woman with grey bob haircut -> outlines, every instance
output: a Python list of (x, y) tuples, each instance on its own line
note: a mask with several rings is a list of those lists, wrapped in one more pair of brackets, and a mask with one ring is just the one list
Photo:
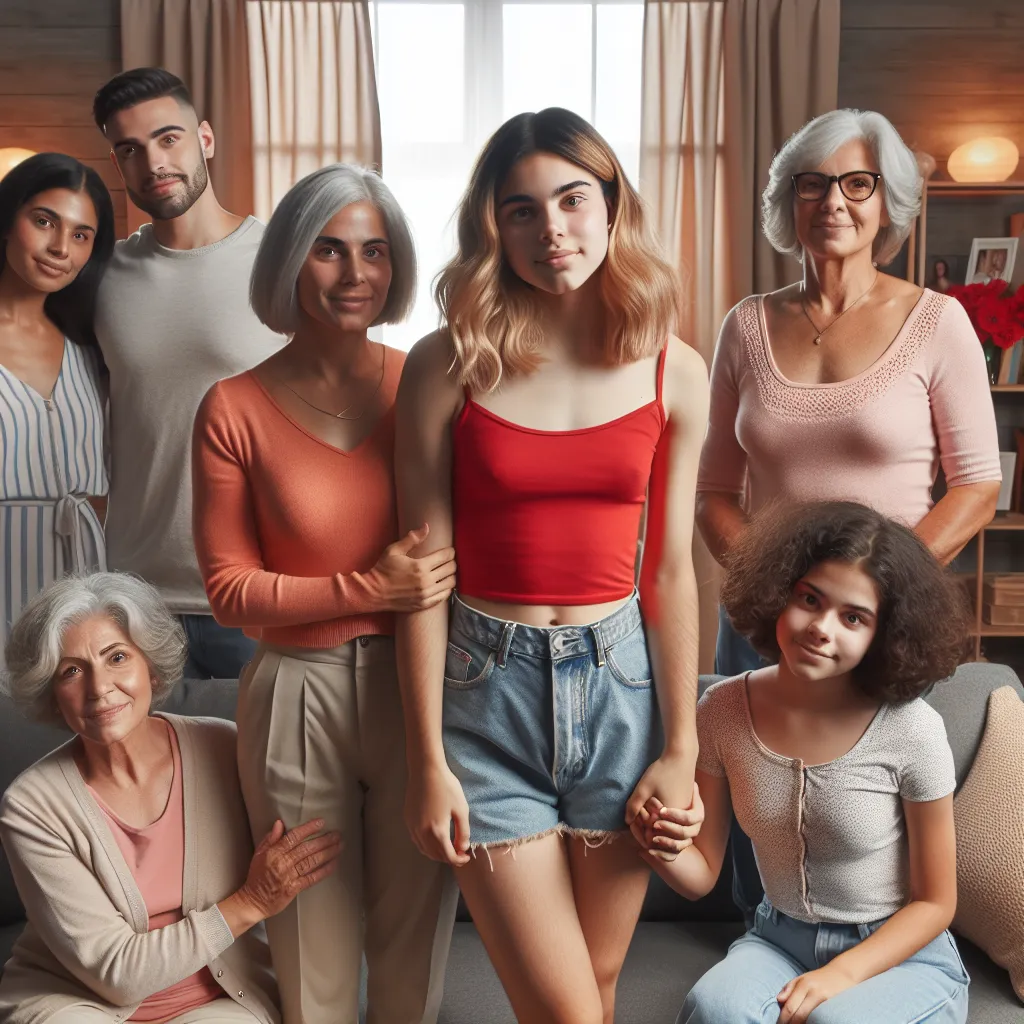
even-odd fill
[(889, 223), (880, 227), (873, 245), (874, 263), (886, 266), (898, 253), (920, 211), (922, 180), (916, 159), (887, 118), (877, 112), (842, 109), (820, 115), (791, 136), (776, 155), (769, 169), (769, 182), (762, 194), (762, 224), (764, 235), (776, 250), (803, 259), (803, 248), (797, 236), (792, 199), (792, 176), (809, 167), (816, 167), (851, 140), (863, 140), (868, 146), (881, 174), (880, 182)]
[(284, 1024), (338, 1024), (359, 1018), (360, 964), (366, 955), (368, 1021), (432, 1023), (436, 1019), (456, 904), (450, 872), (419, 854), (404, 824), (405, 736), (393, 638), (395, 613), (413, 613), (446, 601), (455, 582), (452, 548), (416, 558), (426, 527), (399, 536), (394, 481), (395, 401), (406, 353), (370, 340), (368, 328), (402, 315), (410, 306), (416, 267), (405, 219), (379, 176), (363, 169), (334, 164), (301, 180), (280, 202), (261, 241), (252, 277), (252, 306), (269, 327), (292, 332), (286, 346), (250, 371), (218, 382), (208, 392), (196, 415), (193, 444), (193, 537), (211, 608), (219, 622), (241, 627), (260, 643), (238, 686), (239, 776), (254, 837), (279, 818), (289, 825), (312, 813), (343, 834), (345, 849), (332, 880), (268, 922), (267, 931), (282, 1001)]
[(297, 183), (280, 201), (265, 231), (251, 275), (250, 301), (253, 309), (261, 321), (272, 330), (282, 334), (293, 334), (299, 326), (300, 314), (297, 291), (299, 272), (323, 226), (339, 211), (352, 204), (364, 202), (376, 207), (383, 219), (390, 246), (391, 280), (387, 301), (371, 325), (400, 322), (410, 313), (415, 299), (416, 277), (415, 248), (406, 217), (390, 190), (374, 170), (338, 162), (311, 173)]
[[(800, 282), (743, 300), (726, 316), (712, 363), (709, 427), (698, 474), (696, 520), (709, 550), (725, 566), (751, 515), (770, 503), (856, 499), (915, 529), (937, 559), (947, 564), (994, 512), (1001, 474), (994, 414), (981, 346), (962, 306), (956, 300), (878, 270), (897, 255), (919, 210), (922, 181), (914, 156), (885, 117), (872, 111), (836, 110), (813, 119), (785, 142), (773, 161), (763, 196), (763, 233), (778, 252), (795, 254), (803, 262)], [(731, 676), (761, 667), (761, 658), (720, 609), (715, 671)], [(763, 894), (749, 841), (737, 828), (733, 833), (734, 895), (749, 918)], [(941, 464), (948, 489), (937, 503), (931, 493)]]
[(0, 801), (0, 838), (28, 919), (0, 979), (0, 1019), (9, 1024), (85, 1024), (96, 1021), (157, 1020), (172, 1024), (280, 1024), (266, 938), (254, 926), (285, 909), (301, 891), (327, 877), (341, 848), (338, 833), (323, 833), (323, 821), (309, 821), (288, 833), (277, 821), (254, 850), (237, 777), (236, 731), (233, 722), (153, 712), (181, 671), (185, 653), (184, 633), (151, 586), (128, 574), (100, 573), (56, 580), (31, 601), (12, 630), (7, 646), (10, 692), (22, 707), (63, 722), (74, 736), (18, 775)]
[(152, 705), (157, 706), (165, 700), (182, 673), (187, 651), (185, 635), (177, 619), (169, 612), (155, 589), (137, 577), (113, 572), (100, 572), (87, 575), (69, 575), (52, 583), (28, 605), (11, 632), (5, 651), (7, 669), (3, 678), (3, 688), (27, 717), (54, 724), (66, 724), (53, 699), (52, 688), (62, 653), (63, 638), (68, 627), (90, 617), (105, 616), (116, 622), (140, 651), (150, 667), (152, 679)]

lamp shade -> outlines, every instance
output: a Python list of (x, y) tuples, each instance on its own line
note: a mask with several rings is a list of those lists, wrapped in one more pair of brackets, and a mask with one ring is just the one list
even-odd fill
[(35, 155), (34, 151), (21, 148), (10, 148), (0, 148), (0, 180), (15, 166), (24, 160)]
[(961, 145), (949, 157), (947, 168), (950, 177), (959, 182), (1000, 182), (1009, 178), (1016, 168), (1019, 160), (1019, 153), (1017, 147), (1011, 140), (1001, 137), (983, 137)]

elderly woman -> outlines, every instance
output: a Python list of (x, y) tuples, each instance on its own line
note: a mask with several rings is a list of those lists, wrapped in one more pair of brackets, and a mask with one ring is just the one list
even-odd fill
[[(699, 466), (697, 524), (712, 554), (722, 563), (752, 514), (771, 501), (857, 500), (913, 528), (941, 562), (949, 562), (994, 512), (1001, 476), (995, 422), (981, 345), (963, 309), (955, 300), (878, 271), (897, 255), (919, 211), (922, 182), (915, 158), (888, 120), (874, 111), (837, 110), (812, 120), (788, 140), (773, 160), (763, 197), (762, 226), (773, 247), (802, 261), (802, 281), (775, 292), (746, 298), (728, 314), (721, 330), (712, 369), (710, 427)], [(728, 676), (759, 667), (762, 661), (721, 612), (715, 669)], [(760, 900), (760, 884), (748, 846), (733, 832), (738, 904), (750, 911)], [(932, 490), (941, 464), (947, 492), (933, 505)]]
[(368, 1024), (425, 1024), (437, 1018), (456, 893), (449, 870), (418, 853), (402, 821), (406, 781), (405, 738), (393, 643), (394, 613), (431, 607), (447, 600), (455, 580), (450, 547), (423, 558), (409, 557), (426, 529), (399, 538), (393, 484), (394, 403), (405, 354), (368, 339), (369, 326), (403, 319), (413, 302), (415, 254), (405, 216), (377, 173), (339, 163), (316, 171), (296, 184), (280, 202), (266, 229), (252, 272), (253, 310), (270, 329), (293, 336), (285, 347), (253, 370), (213, 385), (196, 416), (193, 454), (194, 540), (213, 614), (223, 625), (240, 626), (261, 644), (241, 680), (238, 721), (241, 781), (254, 836), (280, 816), (289, 826), (315, 813), (345, 838), (345, 849), (334, 878), (267, 924), (286, 1024), (356, 1024), (361, 957), (366, 956)]
[(0, 979), (0, 1018), (11, 1024), (118, 1024), (127, 1020), (181, 1024), (228, 1022), (276, 1022), (275, 989), (265, 943), (252, 927), (289, 905), (297, 893), (328, 875), (340, 848), (337, 833), (320, 834), (323, 822), (315, 820), (288, 833), (277, 821), (254, 853), (236, 776), (236, 734), (232, 722), (152, 713), (179, 676), (185, 655), (185, 636), (152, 587), (133, 577), (110, 572), (57, 580), (30, 602), (8, 639), (6, 686), (14, 702), (38, 718), (64, 723), (76, 736), (20, 775), (8, 789), (0, 807), (0, 836), (29, 920)]

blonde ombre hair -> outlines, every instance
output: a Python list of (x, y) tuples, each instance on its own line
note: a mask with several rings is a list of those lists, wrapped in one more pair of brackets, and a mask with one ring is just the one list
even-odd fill
[(543, 334), (531, 295), (532, 289), (514, 273), (503, 256), (496, 215), (498, 194), (515, 163), (536, 151), (557, 155), (597, 177), (609, 210), (610, 231), (607, 255), (596, 272), (606, 328), (601, 351), (609, 366), (633, 362), (657, 352), (675, 326), (678, 309), (678, 292), (675, 276), (646, 224), (642, 199), (630, 184), (610, 146), (585, 119), (566, 109), (551, 107), (536, 113), (522, 113), (505, 122), (488, 141), (477, 161), (457, 214), (458, 252), (439, 274), (434, 294), (456, 354), (460, 384), (474, 391), (489, 391), (497, 387), (503, 375), (529, 374), (538, 364)]

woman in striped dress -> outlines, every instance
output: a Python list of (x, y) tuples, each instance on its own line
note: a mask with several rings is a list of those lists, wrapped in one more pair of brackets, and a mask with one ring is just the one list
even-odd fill
[(52, 580), (68, 572), (101, 569), (105, 566), (102, 521), (107, 483), (104, 459), (105, 401), (101, 359), (93, 332), (93, 306), (100, 277), (113, 251), (115, 231), (111, 199), (98, 174), (67, 155), (47, 153), (28, 158), (0, 180), (0, 567), (0, 668), (6, 636), (26, 603)]

